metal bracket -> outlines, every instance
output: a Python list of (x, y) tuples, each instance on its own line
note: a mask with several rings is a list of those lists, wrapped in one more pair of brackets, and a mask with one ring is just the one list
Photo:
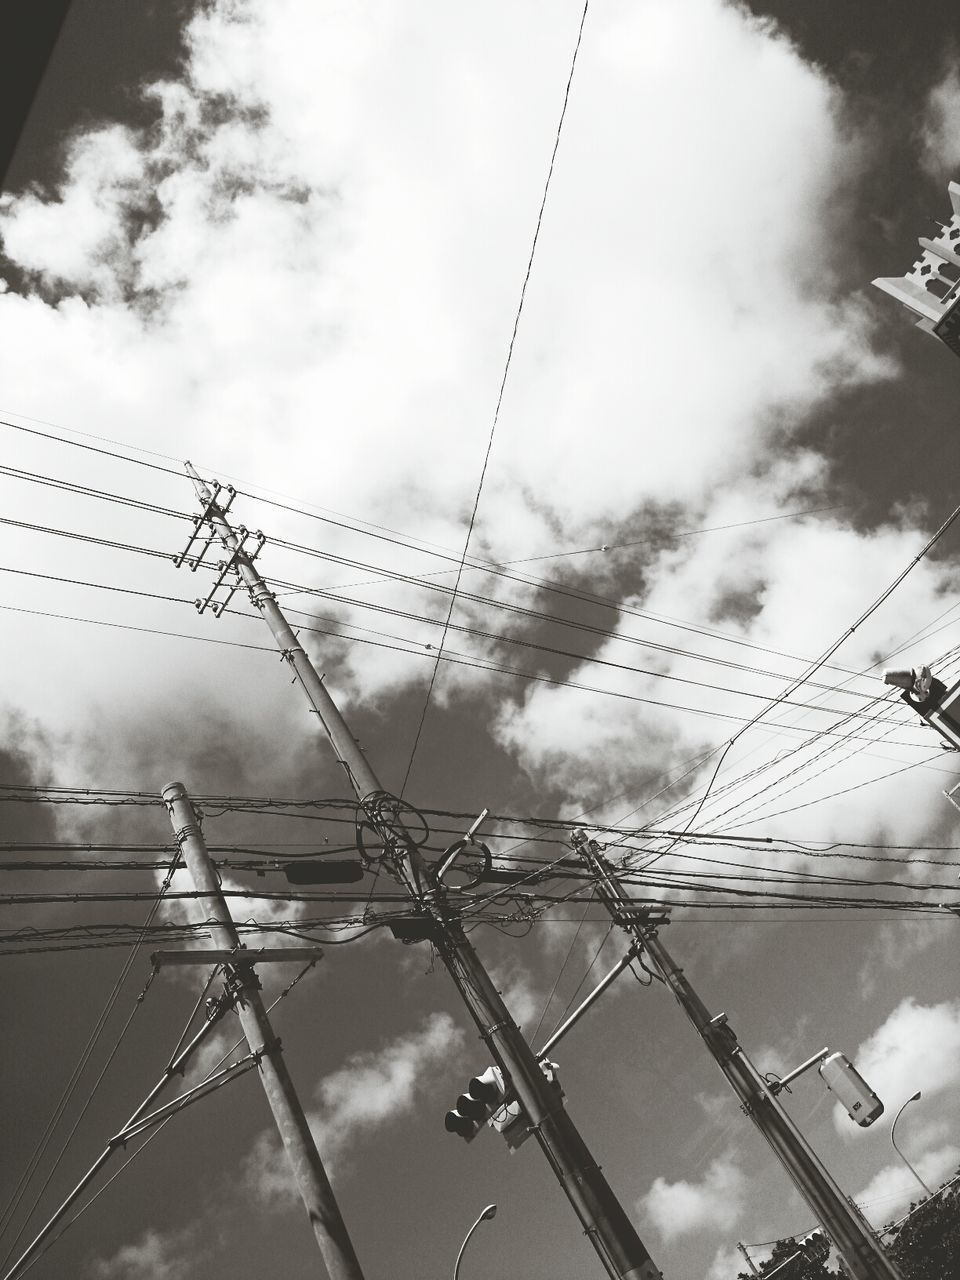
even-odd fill
[(264, 1057), (272, 1056), (275, 1053), (279, 1054), (282, 1049), (282, 1043), (280, 1037), (274, 1036), (271, 1040), (267, 1042), (258, 1050), (252, 1052), (251, 1057), (258, 1067), (259, 1067)]
[(205, 523), (211, 523), (211, 532), (213, 532), (210, 516), (214, 507), (219, 506), (220, 511), (225, 514), (229, 510), (236, 492), (232, 486), (227, 486), (225, 491), (228, 495), (225, 505), (219, 505), (219, 494), (224, 491), (217, 480), (210, 481), (211, 495), (202, 514), (193, 517), (194, 529), (184, 550), (173, 558), (174, 566), (179, 568), (186, 562), (193, 573), (202, 561), (213, 540), (212, 538), (204, 544), (202, 550), (191, 558), (189, 554)]
[[(214, 617), (220, 617), (241, 585), (241, 579), (238, 565), (241, 558), (250, 564), (257, 558), (266, 541), (265, 535), (260, 531), (252, 533), (244, 526), (240, 525), (237, 531), (237, 545), (227, 560), (219, 562), (217, 576), (206, 597), (195, 601), (195, 606), (201, 615), (209, 606)], [(231, 571), (235, 574), (235, 581), (229, 586), (226, 596), (219, 600), (214, 599)], [(247, 540), (252, 537), (256, 544), (252, 551), (247, 551)]]
[(445, 850), (434, 870), (434, 877), (437, 884), (442, 884), (445, 876), (463, 852), (468, 849), (476, 850), (481, 856), (482, 862), (481, 870), (467, 883), (457, 887), (462, 891), (469, 890), (486, 881), (492, 866), (492, 855), (487, 845), (476, 839), (476, 833), (489, 815), (489, 810), (485, 808), (471, 825), (464, 838), (457, 840)]
[(956, 809), (960, 810), (960, 804), (956, 797), (959, 790), (960, 792), (960, 784), (957, 784), (948, 790), (942, 791), (944, 796)]
[(789, 1084), (807, 1070), (820, 1063), (829, 1055), (830, 1051), (828, 1047), (824, 1048), (803, 1062), (800, 1066), (792, 1070), (783, 1076), (767, 1081), (771, 1093), (776, 1096), (785, 1089), (789, 1092)]

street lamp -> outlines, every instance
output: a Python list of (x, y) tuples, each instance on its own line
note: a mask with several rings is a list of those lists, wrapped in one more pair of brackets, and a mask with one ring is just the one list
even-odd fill
[(890, 1133), (892, 1145), (897, 1153), (923, 1188), (928, 1198), (934, 1194), (920, 1176), (918, 1172), (908, 1160), (900, 1148), (896, 1145), (894, 1131), (898, 1120), (909, 1103), (921, 1099), (921, 1091), (918, 1090), (902, 1104), (893, 1122)]
[(473, 1224), (467, 1234), (462, 1244), (459, 1252), (457, 1258), (454, 1271), (454, 1280), (459, 1280), (459, 1275), (461, 1263), (466, 1247), (472, 1235), (482, 1221), (493, 1218), (496, 1214), (497, 1210), (497, 1204), (491, 1204), (484, 1208), (482, 1212)]

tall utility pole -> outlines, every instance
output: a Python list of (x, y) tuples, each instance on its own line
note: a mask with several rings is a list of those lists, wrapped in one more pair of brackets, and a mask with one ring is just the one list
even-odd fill
[(162, 791), (174, 833), (197, 892), (201, 895), (211, 920), (210, 931), (216, 945), (237, 958), (226, 965), (227, 987), (234, 997), (236, 1010), (250, 1050), (259, 1056), (259, 1074), (323, 1258), (331, 1280), (363, 1280), (363, 1274), (303, 1110), (282, 1057), (281, 1045), (274, 1033), (260, 994), (260, 984), (252, 965), (238, 963), (244, 951), (222, 892), (193, 808), (183, 784), (176, 781)]
[(644, 921), (647, 913), (627, 894), (609, 860), (604, 857), (597, 843), (580, 831), (573, 841), (584, 863), (593, 872), (600, 897), (613, 919), (642, 947), (658, 974), (671, 990), (735, 1092), (745, 1113), (751, 1118), (839, 1252), (853, 1280), (903, 1280), (900, 1271), (886, 1255), (875, 1236), (854, 1205), (847, 1200), (772, 1092), (771, 1087), (747, 1056), (723, 1013), (713, 1017), (659, 938), (655, 927)]
[(425, 938), (430, 937), (495, 1061), (509, 1079), (541, 1148), (609, 1276), (618, 1280), (658, 1280), (661, 1275), (565, 1109), (559, 1092), (548, 1082), (533, 1050), (525, 1041), (494, 984), (464, 932), (458, 914), (450, 907), (442, 884), (425, 863), (402, 819), (400, 802), (383, 789), (329, 693), (237, 536), (232, 530), (215, 495), (188, 463), (187, 468), (205, 510), (195, 529), (207, 522), (230, 555), (217, 581), (233, 570), (268, 624), (279, 649), (328, 738), (366, 816), (388, 851), (389, 865), (422, 916)]

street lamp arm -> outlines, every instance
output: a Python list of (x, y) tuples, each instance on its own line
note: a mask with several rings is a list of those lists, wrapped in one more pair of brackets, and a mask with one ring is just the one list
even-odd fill
[(895, 1131), (896, 1125), (906, 1107), (912, 1102), (920, 1099), (922, 1093), (918, 1090), (902, 1104), (894, 1119), (890, 1133), (891, 1142), (897, 1154), (923, 1188), (928, 1198), (934, 1194), (924, 1181), (898, 1145), (895, 1140)]
[(453, 1280), (459, 1280), (461, 1262), (468, 1243), (474, 1233), (482, 1221), (495, 1217), (497, 1206), (494, 1204), (486, 1207), (481, 1213), (471, 1227), (464, 1239), (457, 1257), (455, 1265)]

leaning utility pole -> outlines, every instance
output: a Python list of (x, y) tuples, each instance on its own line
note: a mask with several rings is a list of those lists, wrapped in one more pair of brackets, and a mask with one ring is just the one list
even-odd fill
[[(175, 562), (195, 568), (203, 552), (188, 560), (189, 549), (206, 522), (229, 554), (215, 582), (220, 585), (230, 572), (245, 586), (255, 607), (262, 613), (288, 666), (327, 736), (367, 818), (383, 842), (392, 870), (415, 904), (423, 927), (420, 937), (432, 941), (494, 1059), (507, 1076), (544, 1153), (609, 1276), (617, 1280), (659, 1280), (660, 1273), (564, 1107), (558, 1091), (548, 1082), (534, 1052), (524, 1039), (493, 982), (465, 934), (457, 912), (450, 907), (442, 884), (425, 862), (402, 819), (401, 802), (382, 787), (330, 695), (244, 547), (248, 532), (241, 527), (239, 539), (233, 532), (218, 501), (219, 487), (213, 493), (188, 462), (186, 466), (204, 508), (187, 549)], [(197, 606), (202, 612), (213, 594)], [(264, 539), (257, 534), (258, 551)], [(213, 612), (223, 613), (222, 603)]]
[(595, 878), (599, 897), (615, 922), (642, 947), (659, 976), (670, 989), (739, 1098), (742, 1108), (755, 1124), (839, 1252), (853, 1280), (903, 1280), (900, 1272), (886, 1254), (856, 1207), (847, 1200), (779, 1102), (768, 1083), (747, 1056), (723, 1013), (713, 1017), (658, 937), (656, 927), (649, 922), (650, 911), (636, 903), (624, 889), (610, 861), (604, 857), (598, 843), (581, 831), (574, 835), (574, 847)]
[(201, 833), (198, 817), (182, 783), (176, 782), (164, 787), (163, 795), (177, 842), (194, 885), (211, 919), (209, 929), (216, 946), (229, 952), (232, 958), (226, 964), (226, 986), (233, 999), (248, 1046), (258, 1058), (260, 1078), (331, 1280), (363, 1280), (363, 1274), (305, 1115), (283, 1059), (280, 1040), (275, 1036), (260, 994), (260, 984), (252, 964), (242, 963), (244, 951)]

